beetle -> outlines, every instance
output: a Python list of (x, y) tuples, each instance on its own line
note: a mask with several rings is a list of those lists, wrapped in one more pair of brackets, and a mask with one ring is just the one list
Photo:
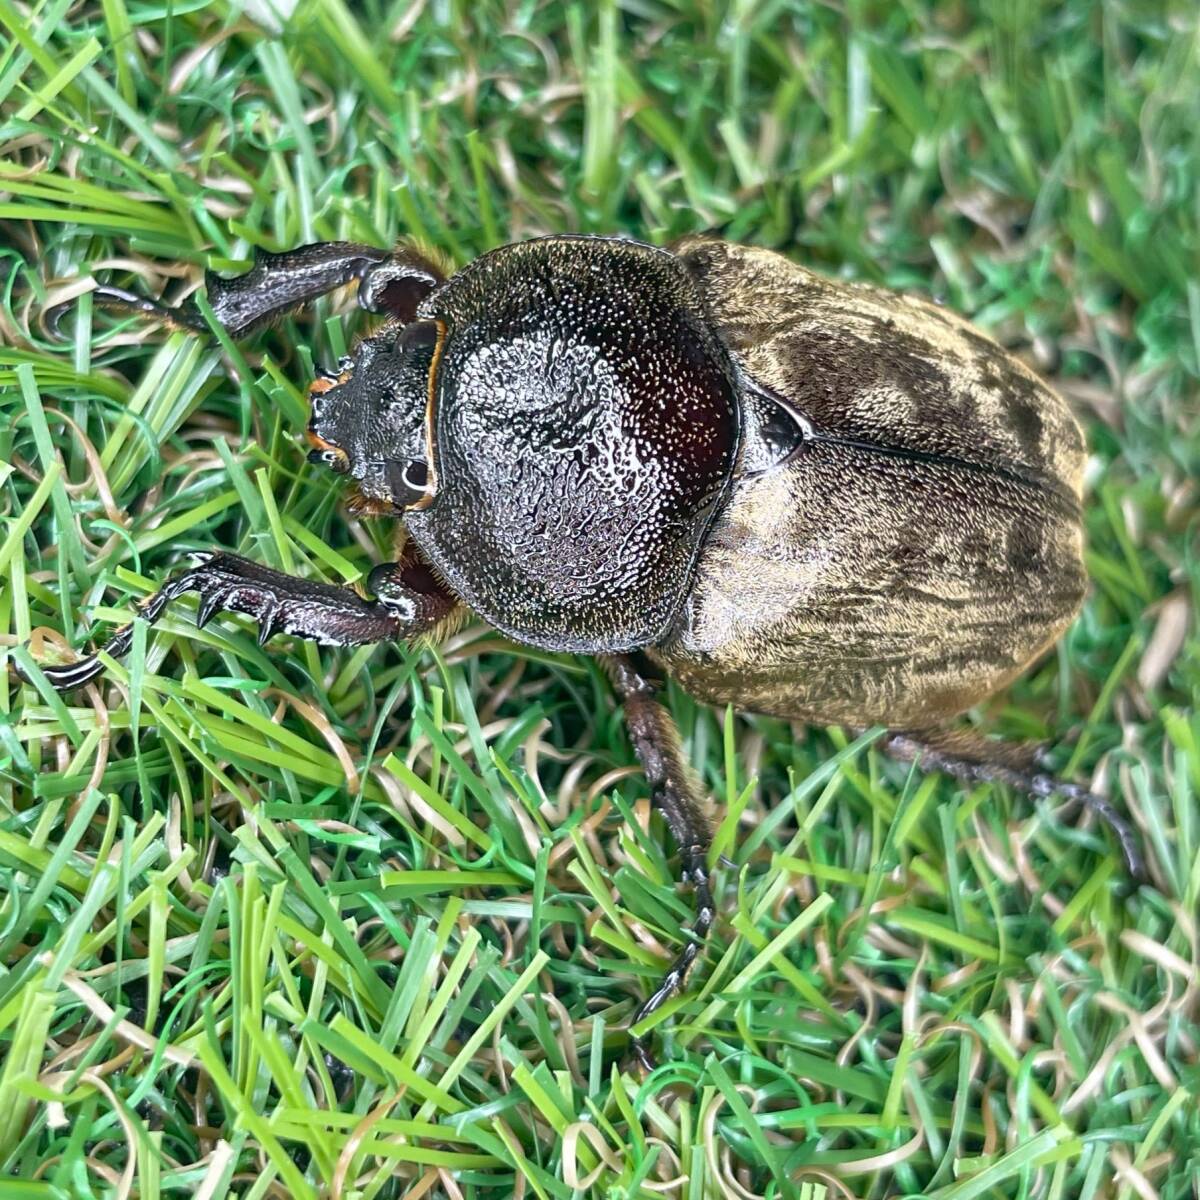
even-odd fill
[[(256, 618), (263, 643), (276, 632), (338, 646), (434, 637), (470, 611), (520, 644), (602, 657), (624, 709), (631, 740), (697, 901), (693, 938), (630, 1022), (638, 1023), (682, 987), (715, 918), (707, 862), (710, 834), (671, 719), (656, 697), (666, 674), (699, 700), (811, 723), (884, 728), (887, 751), (966, 780), (997, 780), (1039, 797), (1057, 793), (1094, 809), (1113, 829), (1132, 874), (1140, 868), (1133, 832), (1103, 798), (1041, 771), (1031, 752), (954, 731), (952, 720), (1017, 677), (1064, 633), (1085, 596), (1081, 504), (1085, 438), (1065, 402), (1024, 364), (962, 318), (932, 302), (865, 284), (833, 281), (768, 250), (695, 235), (661, 248), (621, 237), (548, 236), (497, 248), (450, 274), (414, 245), (387, 250), (339, 241), (256, 255), (252, 269), (236, 278), (205, 277), (210, 310), (233, 340), (334, 289), (356, 283), (359, 306), (385, 319), (340, 364), (311, 383), (310, 459), (353, 481), (352, 509), (399, 520), (395, 558), (368, 573), (366, 592), (288, 576), (227, 552), (206, 555), (142, 603), (140, 618), (152, 624), (176, 597), (196, 591), (200, 626), (224, 609)], [(94, 302), (204, 335), (210, 327), (193, 299), (174, 307), (112, 287), (97, 288)], [(56, 689), (81, 687), (103, 671), (97, 655), (42, 671)], [(109, 641), (108, 654), (128, 652), (132, 625)]]

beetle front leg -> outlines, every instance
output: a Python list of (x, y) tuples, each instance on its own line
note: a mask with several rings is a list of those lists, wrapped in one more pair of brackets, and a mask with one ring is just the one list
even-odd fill
[[(353, 242), (312, 243), (280, 254), (256, 250), (252, 269), (238, 276), (224, 278), (210, 271), (205, 276), (206, 297), (216, 319), (235, 341), (271, 321), (345, 285), (359, 282), (359, 305), (370, 312), (386, 315), (406, 323), (413, 319), (419, 302), (444, 279), (441, 270), (410, 246), (390, 251)], [(94, 306), (121, 313), (142, 315), (183, 331), (208, 334), (208, 325), (196, 302), (191, 297), (176, 307), (111, 286), (99, 286), (91, 293)], [(55, 332), (63, 315), (75, 301), (48, 309), (44, 319)]]
[[(690, 940), (655, 990), (638, 1008), (630, 1021), (631, 1027), (651, 1014), (682, 989), (716, 918), (706, 859), (712, 836), (683, 759), (678, 732), (671, 717), (656, 699), (656, 690), (626, 655), (606, 659), (615, 688), (624, 701), (626, 725), (651, 791), (652, 804), (660, 811), (681, 853), (681, 879), (692, 886), (695, 895), (697, 914)], [(642, 1038), (631, 1037), (632, 1048), (641, 1065), (649, 1071), (654, 1064)]]
[(902, 761), (917, 762), (926, 769), (936, 770), (965, 781), (1001, 783), (1036, 799), (1060, 795), (1070, 803), (1088, 808), (1111, 830), (1119, 845), (1129, 876), (1136, 880), (1144, 877), (1144, 865), (1138, 840), (1132, 828), (1111, 802), (1080, 785), (1064, 780), (1039, 769), (1037, 747), (991, 742), (969, 731), (946, 730), (927, 732), (892, 732), (881, 743), (886, 752)]
[[(431, 630), (453, 610), (457, 602), (442, 588), (427, 567), (408, 554), (398, 562), (376, 566), (366, 580), (375, 597), (366, 600), (351, 588), (289, 576), (239, 556), (223, 552), (202, 556), (197, 565), (174, 578), (142, 604), (139, 619), (153, 625), (172, 601), (189, 592), (198, 592), (197, 626), (203, 627), (220, 611), (240, 612), (258, 620), (260, 645), (278, 631), (330, 646), (358, 645), (388, 640), (409, 640)], [(43, 669), (44, 676), (59, 691), (73, 690), (95, 679), (105, 669), (95, 653), (77, 663)], [(115, 658), (127, 654), (132, 644), (133, 624), (118, 629), (104, 649)]]

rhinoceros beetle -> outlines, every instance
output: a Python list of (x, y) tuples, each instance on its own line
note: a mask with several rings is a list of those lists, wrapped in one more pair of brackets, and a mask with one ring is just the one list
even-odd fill
[[(212, 553), (144, 602), (139, 617), (152, 623), (177, 596), (199, 593), (198, 624), (227, 609), (257, 618), (263, 642), (277, 631), (333, 646), (433, 637), (468, 610), (528, 646), (604, 656), (656, 805), (680, 850), (683, 880), (694, 888), (698, 913), (691, 941), (632, 1019), (636, 1024), (682, 986), (714, 919), (707, 858), (710, 835), (670, 717), (655, 699), (659, 677), (669, 673), (697, 699), (814, 723), (887, 728), (886, 750), (966, 780), (997, 780), (1041, 797), (1056, 793), (1094, 809), (1115, 832), (1132, 874), (1140, 869), (1133, 833), (1103, 798), (1041, 772), (1031, 753), (948, 730), (951, 719), (1014, 679), (1064, 632), (1084, 596), (1080, 484), (1085, 440), (1065, 403), (1023, 364), (961, 318), (931, 303), (867, 285), (834, 282), (767, 250), (693, 236), (664, 249), (619, 237), (554, 236), (503, 246), (448, 275), (419, 250), (327, 242), (257, 257), (251, 271), (232, 279), (207, 276), (207, 303), (232, 339), (334, 289), (357, 281), (360, 306), (386, 319), (311, 387), (310, 459), (354, 481), (352, 509), (399, 519), (396, 559), (369, 572), (366, 597), (351, 589), (287, 576), (230, 553)], [(210, 328), (194, 301), (175, 307), (103, 286), (94, 302), (203, 334)], [(103, 669), (97, 656), (42, 670), (56, 689), (78, 688)], [(130, 626), (107, 644), (113, 656), (129, 650)]]

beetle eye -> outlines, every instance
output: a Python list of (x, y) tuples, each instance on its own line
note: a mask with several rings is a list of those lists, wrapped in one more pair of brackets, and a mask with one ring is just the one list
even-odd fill
[(429, 478), (428, 464), (423, 460), (415, 459), (403, 463), (393, 462), (388, 465), (387, 474), (392, 502), (402, 509), (415, 506), (427, 498)]
[(398, 344), (401, 351), (406, 352), (423, 348), (430, 348), (436, 345), (439, 333), (438, 323), (432, 320), (414, 322), (406, 326), (399, 335)]

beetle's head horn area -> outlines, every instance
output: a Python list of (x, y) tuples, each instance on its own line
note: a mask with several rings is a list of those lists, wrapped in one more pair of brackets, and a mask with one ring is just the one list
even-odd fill
[(714, 510), (730, 486), (739, 433), (736, 375), (728, 354), (705, 319), (702, 302), (686, 269), (675, 255), (640, 243), (597, 237), (552, 237), (501, 248), (469, 264), (423, 303), (421, 313), (442, 321), (447, 331), (438, 369), (433, 410), (438, 493), (430, 507), (410, 515), (406, 525), (422, 551), (470, 607), (506, 634), (534, 646), (593, 653), (645, 646), (663, 638), (683, 605)]
[(430, 503), (435, 486), (428, 445), (428, 411), (431, 375), (440, 332), (436, 322), (417, 322), (398, 330), (393, 326), (359, 343), (351, 357), (341, 360), (336, 371), (322, 372), (310, 387), (311, 418), (308, 427), (309, 459), (353, 480), (357, 488), (350, 506), (360, 512), (395, 515)]

